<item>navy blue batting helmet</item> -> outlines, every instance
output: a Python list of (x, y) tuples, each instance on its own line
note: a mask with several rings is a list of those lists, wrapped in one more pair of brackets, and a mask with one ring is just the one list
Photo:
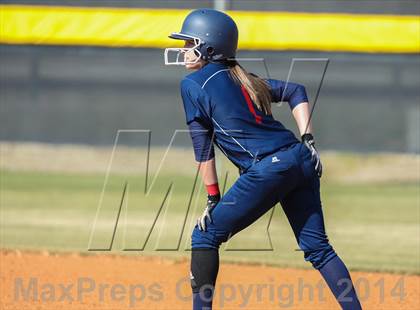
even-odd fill
[(169, 37), (173, 39), (184, 40), (194, 40), (196, 43), (195, 50), (198, 51), (202, 59), (208, 61), (215, 61), (234, 58), (236, 54), (238, 39), (238, 30), (236, 25), (232, 18), (225, 13), (212, 9), (198, 9), (191, 12), (184, 20), (181, 31), (172, 33)]

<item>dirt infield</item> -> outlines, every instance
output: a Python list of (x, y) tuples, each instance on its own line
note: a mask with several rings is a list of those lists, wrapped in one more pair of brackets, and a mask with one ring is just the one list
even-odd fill
[[(26, 252), (3, 250), (0, 255), (1, 261), (1, 309), (190, 309), (189, 266), (188, 260), (177, 261), (155, 257), (103, 255), (53, 254), (46, 252)], [(329, 291), (323, 284), (317, 271), (311, 270), (285, 269), (266, 266), (221, 264), (214, 304), (215, 309), (339, 309)], [(359, 295), (363, 301), (364, 309), (420, 309), (420, 276), (357, 272), (352, 272), (353, 279), (358, 286)]]

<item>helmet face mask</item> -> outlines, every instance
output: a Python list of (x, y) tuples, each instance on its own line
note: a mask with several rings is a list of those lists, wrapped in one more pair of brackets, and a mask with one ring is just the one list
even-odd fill
[[(202, 43), (200, 38), (178, 33), (173, 33), (172, 36), (182, 38), (182, 40), (192, 40), (195, 46), (186, 48), (187, 47), (177, 48), (166, 48), (164, 54), (165, 65), (181, 65), (194, 64), (200, 61), (202, 55), (199, 49)], [(197, 57), (194, 61), (185, 61), (185, 54), (190, 52), (194, 52)], [(182, 60), (179, 59), (182, 57)], [(176, 54), (173, 56), (171, 55)]]

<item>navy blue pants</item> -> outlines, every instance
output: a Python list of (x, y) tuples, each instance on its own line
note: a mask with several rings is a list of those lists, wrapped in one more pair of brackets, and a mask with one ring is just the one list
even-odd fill
[(309, 150), (302, 143), (297, 143), (289, 148), (272, 154), (256, 162), (242, 174), (212, 211), (213, 223), (208, 223), (207, 231), (200, 231), (197, 226), (193, 229), (192, 238), (192, 248), (213, 248), (218, 249), (221, 243), (253, 223), (275, 205), (280, 202), (292, 228), (299, 246), (304, 253), (305, 260), (311, 262), (316, 269), (322, 268), (328, 261), (337, 256), (329, 242), (325, 230), (320, 197), (320, 183), (314, 168)]

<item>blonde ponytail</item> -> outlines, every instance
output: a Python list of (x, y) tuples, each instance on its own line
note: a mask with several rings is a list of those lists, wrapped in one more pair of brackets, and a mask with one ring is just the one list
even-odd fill
[(271, 96), (269, 84), (264, 80), (254, 75), (249, 73), (236, 62), (233, 65), (229, 67), (231, 75), (236, 82), (245, 88), (252, 100), (256, 105), (259, 110), (264, 112), (267, 116), (271, 114)]

